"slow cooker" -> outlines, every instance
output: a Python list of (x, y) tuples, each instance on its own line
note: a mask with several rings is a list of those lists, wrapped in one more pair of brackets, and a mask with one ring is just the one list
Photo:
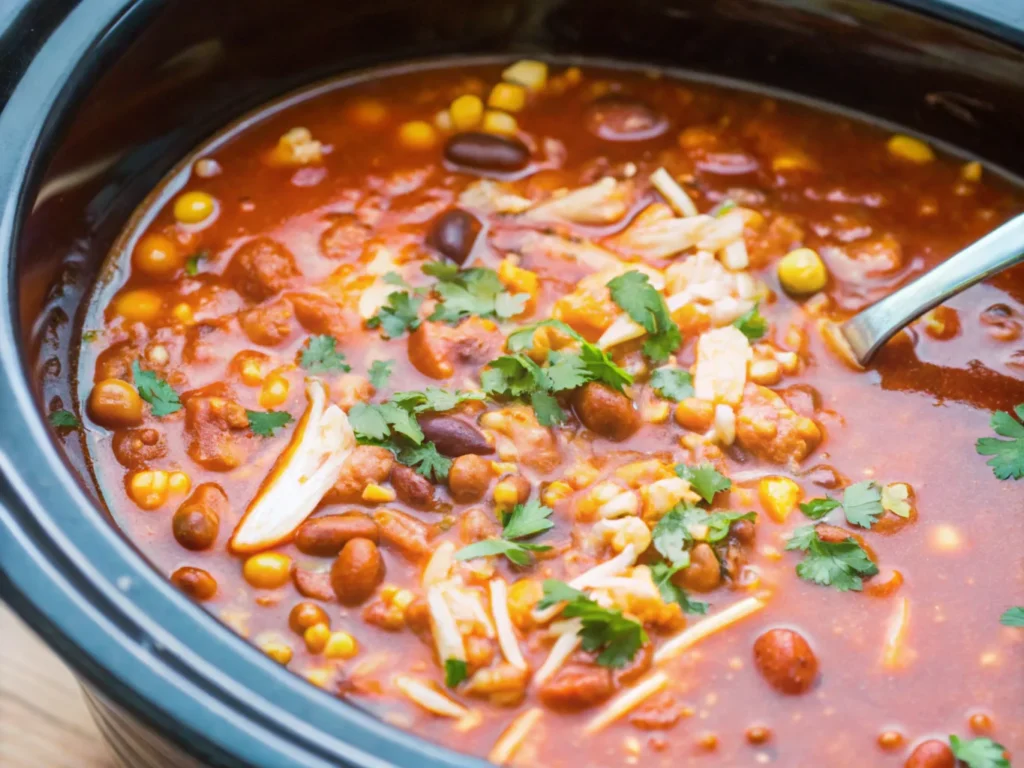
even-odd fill
[(124, 766), (464, 766), (485, 764), (457, 753), (459, 744), (434, 745), (395, 728), (291, 675), (175, 590), (114, 527), (100, 504), (85, 457), (76, 440), (57, 440), (40, 415), (55, 398), (71, 402), (66, 366), (76, 314), (111, 243), (142, 198), (189, 149), (247, 110), (299, 86), (342, 72), (389, 62), (486, 53), (579, 55), (644, 62), (779, 90), (905, 126), (968, 151), (1019, 176), (1024, 174), (1024, 3), (1017, 0), (942, 2), (935, 0), (643, 0), (627, 4), (608, 0), (352, 0), (347, 3), (310, 0), (290, 8), (264, 0), (206, 3), (189, 0), (35, 0), (0, 9), (0, 261), (0, 361), (0, 593), (79, 674), (98, 723)]

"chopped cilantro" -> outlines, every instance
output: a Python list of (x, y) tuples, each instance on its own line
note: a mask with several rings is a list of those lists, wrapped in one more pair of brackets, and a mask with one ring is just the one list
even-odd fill
[(722, 217), (737, 207), (737, 203), (730, 198), (726, 198), (718, 204), (710, 211), (710, 215), (714, 217)]
[(447, 687), (454, 688), (468, 677), (468, 666), (466, 661), (453, 658), (445, 659), (445, 683)]
[(447, 478), (453, 461), (439, 453), (434, 443), (428, 441), (416, 446), (402, 448), (396, 456), (399, 462), (414, 469), (417, 473), (436, 483), (442, 482)]
[(682, 344), (682, 338), (678, 327), (673, 320), (663, 297), (660, 292), (651, 285), (646, 274), (635, 270), (627, 272), (612, 279), (607, 284), (612, 298), (632, 319), (646, 330), (648, 335), (643, 348), (644, 354), (656, 362), (663, 362)]
[(652, 543), (656, 550), (674, 567), (682, 568), (688, 566), (690, 562), (690, 557), (686, 547), (693, 540), (688, 529), (687, 512), (693, 508), (680, 505), (665, 514), (652, 530)]
[(990, 423), (991, 428), (999, 435), (1009, 439), (1005, 440), (991, 437), (980, 438), (976, 442), (976, 450), (980, 455), (993, 457), (986, 463), (991, 467), (996, 477), (1001, 480), (1013, 479), (1018, 480), (1024, 478), (1024, 423), (1024, 402), (1013, 407), (1016, 419), (1007, 411), (998, 411), (993, 414)]
[(786, 550), (801, 550), (806, 553), (804, 558), (796, 567), (797, 575), (802, 579), (826, 586), (832, 586), (841, 591), (860, 591), (863, 585), (862, 577), (878, 574), (878, 569), (858, 542), (852, 537), (837, 543), (822, 541), (812, 526), (808, 525), (795, 530), (786, 546)]
[(577, 355), (561, 351), (551, 351), (548, 355), (548, 365), (544, 372), (547, 377), (551, 391), (564, 391), (578, 388), (591, 380), (591, 374), (582, 358)]
[(804, 515), (813, 520), (819, 520), (833, 510), (841, 506), (840, 502), (828, 497), (812, 499), (808, 502), (799, 504), (800, 509)]
[(693, 490), (699, 494), (707, 503), (711, 503), (716, 493), (729, 490), (731, 486), (731, 481), (719, 472), (709, 463), (703, 463), (695, 467), (691, 467), (684, 464), (678, 464), (675, 468), (676, 474), (689, 482)]
[(969, 768), (1011, 768), (1011, 764), (1006, 756), (1006, 747), (986, 737), (963, 740), (954, 735), (949, 735), (949, 742), (955, 758), (963, 763)]
[(676, 402), (694, 396), (694, 391), (691, 374), (681, 369), (675, 368), (660, 368), (655, 370), (650, 379), (650, 385), (660, 397)]
[(411, 287), (407, 281), (396, 271), (389, 271), (383, 275), (382, 280), (385, 284), (391, 285), (406, 289), (411, 289)]
[(346, 373), (352, 369), (347, 363), (344, 355), (336, 350), (336, 339), (328, 335), (316, 335), (310, 337), (301, 351), (300, 358), (300, 366), (312, 374), (317, 374), (341, 371)]
[(143, 370), (136, 359), (132, 364), (133, 380), (140, 397), (151, 405), (153, 416), (162, 417), (176, 412), (182, 408), (178, 394), (167, 382), (151, 371)]
[(386, 361), (376, 360), (371, 363), (367, 373), (370, 383), (377, 390), (384, 388), (387, 384), (392, 373), (394, 361)]
[(685, 566), (673, 565), (662, 562), (651, 564), (651, 572), (654, 583), (658, 588), (662, 598), (667, 603), (675, 602), (680, 605), (684, 612), (703, 615), (707, 613), (708, 606), (706, 602), (691, 599), (685, 591), (672, 582), (671, 577)]
[(491, 555), (503, 555), (516, 565), (527, 566), (533, 562), (532, 552), (549, 550), (550, 546), (525, 543), (516, 540), (533, 536), (544, 532), (552, 528), (554, 524), (549, 518), (554, 511), (549, 507), (545, 506), (534, 500), (530, 500), (525, 504), (517, 504), (511, 513), (505, 517), (503, 531), (500, 538), (482, 540), (461, 549), (455, 554), (456, 560), (464, 560)]
[(1005, 626), (1017, 628), (1024, 628), (1024, 606), (1015, 606), (1006, 610), (1000, 617), (1000, 623)]
[(755, 306), (735, 320), (732, 324), (738, 329), (751, 341), (756, 341), (760, 339), (767, 333), (768, 327), (768, 321), (759, 313), (759, 305), (755, 304)]
[(535, 333), (542, 328), (550, 328), (578, 342), (583, 340), (581, 336), (567, 324), (558, 320), (550, 319), (523, 327), (509, 335), (506, 341), (506, 345), (509, 351), (515, 353), (527, 351), (533, 347)]
[(530, 403), (540, 424), (544, 426), (550, 426), (564, 422), (566, 418), (566, 414), (559, 404), (556, 398), (549, 393), (541, 391), (537, 391), (530, 394)]
[(420, 325), (419, 311), (424, 299), (410, 295), (408, 292), (396, 291), (388, 295), (386, 303), (366, 323), (369, 328), (381, 328), (385, 336), (390, 339), (398, 338), (407, 331), (415, 331)]
[(48, 417), (48, 421), (52, 426), (60, 428), (78, 428), (82, 424), (72, 411), (64, 409), (60, 409), (51, 412)]
[(579, 632), (584, 652), (602, 651), (597, 658), (598, 665), (614, 668), (621, 668), (631, 661), (637, 652), (649, 639), (640, 623), (627, 618), (618, 610), (604, 608), (581, 592), (558, 580), (545, 580), (543, 587), (544, 596), (537, 606), (542, 609), (565, 601), (563, 615), (567, 618), (580, 618), (583, 626)]
[(90, 343), (96, 341), (99, 337), (99, 331), (95, 330), (87, 330), (82, 332), (81, 337), (83, 342), (87, 342)]
[(435, 412), (450, 411), (465, 401), (476, 401), (483, 400), (485, 396), (483, 392), (458, 390), (451, 391), (433, 387), (427, 387), (423, 390), (394, 392), (389, 401), (395, 403), (411, 413), (418, 414), (430, 411)]
[(190, 276), (195, 276), (199, 271), (199, 263), (209, 258), (209, 252), (204, 250), (203, 251), (199, 251), (187, 258), (184, 267), (185, 273)]
[(883, 512), (881, 487), (874, 481), (863, 481), (850, 486), (845, 489), (842, 504), (846, 518), (851, 524), (869, 529)]
[(424, 265), (423, 270), (426, 274), (436, 277), (439, 281), (432, 288), (440, 300), (428, 319), (455, 324), (467, 317), (474, 316), (486, 318), (508, 319), (522, 312), (529, 298), (527, 293), (513, 294), (508, 293), (496, 272), (486, 268), (473, 268), (460, 270), (451, 265), (435, 262)]
[(255, 434), (262, 437), (269, 437), (273, 435), (274, 430), (282, 427), (294, 420), (289, 413), (281, 411), (268, 411), (264, 412), (258, 411), (246, 410), (251, 431)]

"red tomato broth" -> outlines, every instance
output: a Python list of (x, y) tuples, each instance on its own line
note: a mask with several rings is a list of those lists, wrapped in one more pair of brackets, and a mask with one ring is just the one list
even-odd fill
[[(769, 248), (770, 262), (754, 271), (773, 291), (760, 307), (778, 342), (791, 321), (805, 328), (808, 344), (801, 370), (773, 388), (811, 387), (821, 403), (812, 412), (825, 438), (796, 469), (755, 458), (741, 449), (725, 450), (719, 463), (725, 473), (760, 472), (796, 478), (807, 498), (839, 494), (801, 475), (824, 463), (850, 479), (910, 484), (917, 518), (892, 534), (859, 529), (882, 569), (898, 569), (905, 580), (893, 597), (841, 592), (796, 578), (800, 552), (783, 552), (784, 534), (808, 522), (797, 510), (781, 525), (763, 512), (754, 479), (716, 496), (714, 508), (758, 511), (756, 543), (747, 556), (772, 594), (763, 610), (700, 643), (666, 666), (682, 715), (671, 729), (645, 732), (624, 718), (594, 735), (581, 730), (603, 705), (572, 713), (548, 709), (512, 762), (550, 766), (671, 765), (682, 759), (713, 764), (902, 765), (911, 743), (930, 735), (971, 735), (967, 719), (978, 710), (992, 715), (995, 739), (1017, 753), (1024, 749), (1024, 678), (1019, 674), (1023, 636), (998, 624), (999, 612), (1020, 601), (1024, 578), (1019, 566), (1020, 528), (1009, 516), (1022, 505), (1021, 484), (996, 479), (973, 443), (989, 433), (990, 412), (1024, 402), (1024, 341), (994, 339), (978, 316), (989, 306), (1005, 303), (1018, 323), (1024, 322), (1024, 269), (1016, 268), (952, 300), (961, 328), (953, 339), (933, 339), (920, 322), (886, 349), (869, 372), (854, 373), (828, 349), (802, 305), (782, 291), (774, 268), (787, 246)], [(515, 118), (543, 169), (523, 172), (513, 186), (533, 201), (595, 181), (607, 171), (634, 162), (638, 183), (662, 165), (675, 176), (694, 175), (688, 190), (703, 213), (746, 187), (764, 198), (748, 206), (770, 219), (798, 218), (805, 233), (798, 244), (820, 252), (832, 275), (824, 293), (839, 305), (823, 316), (840, 318), (865, 306), (978, 238), (1024, 207), (1021, 193), (987, 173), (981, 182), (964, 183), (960, 164), (947, 156), (919, 166), (892, 158), (878, 128), (790, 103), (634, 72), (585, 66), (580, 83), (534, 96)], [(215, 220), (191, 231), (175, 222), (172, 198), (146, 224), (145, 231), (171, 234), (185, 253), (209, 251), (196, 276), (157, 280), (124, 266), (116, 296), (140, 287), (158, 291), (165, 308), (156, 324), (126, 323), (110, 305), (85, 327), (103, 329), (82, 357), (82, 383), (107, 378), (96, 358), (130, 360), (160, 344), (169, 354), (161, 373), (179, 393), (228, 380), (243, 407), (261, 411), (259, 391), (226, 371), (235, 354), (252, 348), (274, 356), (274, 367), (292, 362), (311, 334), (295, 320), (279, 345), (258, 347), (242, 331), (235, 313), (253, 305), (234, 291), (223, 273), (237, 248), (254, 236), (266, 236), (289, 248), (301, 274), (284, 294), (321, 282), (342, 264), (365, 265), (366, 259), (325, 257), (319, 241), (332, 216), (357, 214), (372, 222), (370, 239), (417, 263), (434, 255), (423, 242), (428, 227), (476, 177), (444, 167), (442, 133), (433, 149), (411, 150), (397, 140), (398, 125), (411, 120), (430, 120), (460, 94), (485, 94), (500, 78), (501, 66), (465, 66), (402, 73), (325, 91), (254, 121), (210, 152), (223, 170), (209, 179), (190, 175), (181, 191), (206, 191), (220, 206)], [(485, 756), (516, 714), (538, 705), (535, 691), (511, 709), (455, 694), (483, 718), (464, 732), (403, 698), (387, 680), (397, 670), (444, 682), (433, 648), (410, 631), (388, 632), (362, 620), (363, 608), (325, 604), (333, 630), (349, 631), (360, 645), (356, 657), (330, 665), (287, 628), (289, 610), (303, 599), (291, 582), (272, 590), (253, 589), (242, 577), (242, 558), (227, 552), (228, 537), (292, 433), (291, 425), (270, 438), (240, 437), (248, 456), (236, 470), (213, 472), (189, 458), (183, 410), (160, 419), (147, 415), (143, 427), (159, 427), (167, 442), (166, 457), (145, 466), (188, 473), (192, 487), (218, 482), (232, 503), (213, 549), (192, 553), (170, 535), (170, 519), (185, 497), (173, 495), (155, 511), (138, 509), (127, 489), (132, 472), (116, 461), (109, 432), (92, 440), (92, 459), (107, 505), (128, 536), (168, 575), (183, 565), (206, 569), (219, 586), (205, 606), (255, 642), (273, 636), (293, 647), (292, 671), (332, 668), (327, 686), (402, 726), (463, 751)], [(671, 417), (664, 425), (647, 423), (623, 443), (593, 436), (560, 443), (562, 463), (550, 472), (524, 470), (538, 499), (541, 483), (560, 479), (577, 454), (605, 460), (602, 478), (630, 460), (661, 451), (693, 464), (678, 440), (685, 432)], [(798, 696), (777, 694), (757, 673), (751, 651), (756, 636), (775, 626), (796, 628), (811, 642), (821, 673), (810, 692)], [(464, 387), (471, 367), (440, 383), (410, 365), (406, 337), (388, 340), (357, 322), (337, 342), (356, 374), (364, 375), (372, 360), (394, 361), (390, 383), (374, 402), (397, 390)], [(629, 94), (668, 118), (665, 133), (643, 141), (603, 141), (584, 127), (594, 97), (610, 92)], [(556, 548), (535, 567), (520, 572), (499, 556), (495, 569), (510, 582), (529, 574), (568, 580), (586, 566), (566, 566), (561, 556), (577, 539), (571, 515), (580, 493), (555, 505), (554, 529), (537, 539)], [(547, 319), (556, 300), (592, 270), (524, 256), (519, 266), (538, 272), (543, 286), (535, 310), (515, 326)], [(273, 167), (266, 160), (280, 136), (298, 125), (331, 149), (317, 165)], [(887, 237), (902, 250), (897, 268), (875, 277), (837, 251)], [(905, 663), (894, 671), (881, 666), (885, 628), (901, 597), (912, 605)], [(383, 504), (442, 527), (432, 545), (448, 539), (461, 546), (459, 519), (473, 503), (425, 513), (396, 502)], [(421, 566), (384, 544), (385, 583), (419, 592)], [(485, 220), (470, 266), (497, 267), (502, 256), (493, 245), (508, 223)], [(628, 216), (610, 226), (569, 225), (573, 235), (600, 241), (660, 197), (651, 189), (633, 199)], [(292, 387), (278, 409), (299, 418), (305, 407), (302, 370), (284, 372)], [(771, 171), (771, 158), (790, 149), (807, 154), (819, 170)], [(682, 150), (678, 135), (687, 128), (707, 128), (713, 153)], [(706, 595), (712, 614), (750, 593), (726, 584)], [(532, 670), (542, 665), (550, 646), (532, 632), (520, 644)], [(273, 547), (302, 566), (324, 569), (333, 558), (309, 557), (289, 543)], [(370, 98), (387, 110), (377, 124), (359, 124), (353, 110)], [(954, 551), (935, 550), (942, 525), (955, 526), (963, 546)], [(171, 323), (167, 310), (183, 300), (192, 306), (194, 324)], [(888, 728), (903, 733), (903, 747), (885, 752), (875, 741)], [(695, 334), (685, 335), (678, 362), (684, 370), (695, 362)], [(758, 724), (772, 730), (766, 744), (748, 744), (743, 731)], [(323, 504), (315, 515), (359, 509), (358, 504)], [(414, 286), (430, 283), (414, 266), (402, 272)]]

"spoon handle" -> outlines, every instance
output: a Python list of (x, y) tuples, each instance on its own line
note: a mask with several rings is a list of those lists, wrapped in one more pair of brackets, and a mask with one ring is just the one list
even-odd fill
[(911, 322), (950, 297), (986, 278), (1024, 260), (1024, 214), (1020, 214), (918, 278), (859, 313), (841, 326), (841, 330), (860, 363), (866, 364), (890, 338)]

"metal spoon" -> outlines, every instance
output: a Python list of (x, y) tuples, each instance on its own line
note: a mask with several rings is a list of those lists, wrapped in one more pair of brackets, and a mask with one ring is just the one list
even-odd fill
[(911, 322), (929, 310), (987, 277), (1024, 261), (1024, 214), (1020, 214), (920, 277), (859, 313), (841, 325), (840, 329), (858, 361), (863, 365), (868, 363), (877, 351), (893, 336)]

